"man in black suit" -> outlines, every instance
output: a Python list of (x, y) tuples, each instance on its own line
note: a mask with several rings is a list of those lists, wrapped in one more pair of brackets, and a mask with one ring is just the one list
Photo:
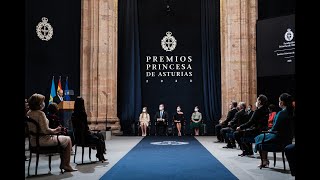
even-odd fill
[(224, 142), (223, 136), (222, 136), (220, 132), (221, 132), (221, 129), (227, 127), (229, 121), (230, 121), (234, 118), (234, 114), (235, 115), (237, 111), (236, 106), (237, 108), (237, 103), (236, 101), (232, 101), (230, 105), (230, 110), (227, 115), (227, 119), (226, 117), (225, 121), (220, 122), (219, 124), (215, 126), (215, 132), (218, 140), (215, 142)]
[(267, 105), (268, 100), (266, 96), (262, 94), (260, 95), (259, 95), (256, 102), (256, 106), (257, 108), (247, 122), (237, 127), (235, 133), (234, 131), (234, 136), (239, 145), (242, 150), (242, 154), (239, 154), (239, 156), (252, 155), (253, 155), (252, 143), (250, 142), (242, 142), (241, 138), (245, 138), (246, 139), (250, 138), (254, 139), (255, 136), (259, 135), (262, 131), (266, 131), (268, 127), (268, 123), (269, 111)]
[(254, 111), (252, 110), (252, 106), (253, 105), (249, 104), (247, 109), (246, 112), (248, 115), (248, 119), (250, 119)]
[(220, 132), (225, 140), (227, 144), (224, 148), (232, 148), (236, 147), (235, 143), (235, 139), (234, 138), (230, 138), (226, 137), (227, 133), (233, 133), (239, 125), (240, 125), (247, 122), (248, 118), (247, 119), (248, 114), (246, 112), (246, 103), (244, 102), (239, 102), (239, 111), (235, 114), (233, 119), (229, 122), (226, 128), (222, 128)]
[(156, 131), (156, 135), (165, 135), (166, 133), (167, 124), (168, 120), (168, 114), (165, 110), (164, 112), (164, 106), (165, 105), (161, 104), (159, 106), (159, 110), (160, 111), (156, 112), (154, 119), (155, 118)]
[(63, 90), (61, 89), (57, 91), (57, 96), (53, 97), (53, 102), (56, 102), (54, 103), (59, 104), (62, 100), (63, 102)]

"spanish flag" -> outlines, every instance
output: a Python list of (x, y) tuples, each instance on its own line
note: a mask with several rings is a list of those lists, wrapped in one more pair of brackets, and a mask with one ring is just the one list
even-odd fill
[(58, 85), (57, 92), (60, 90), (62, 90), (61, 79), (61, 75), (58, 82)]
[(54, 79), (54, 75), (52, 79), (51, 90), (50, 95), (49, 104), (53, 102), (53, 97), (57, 96), (56, 95), (55, 86)]

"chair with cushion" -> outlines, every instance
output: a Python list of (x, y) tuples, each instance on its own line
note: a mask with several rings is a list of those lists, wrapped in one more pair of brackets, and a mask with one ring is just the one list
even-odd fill
[(81, 147), (82, 149), (82, 159), (81, 164), (84, 164), (83, 160), (84, 158), (84, 153), (85, 147), (88, 147), (89, 149), (89, 158), (91, 163), (91, 149), (96, 149), (96, 144), (91, 144), (86, 142), (86, 132), (79, 130), (78, 129), (74, 127), (73, 129), (75, 136), (74, 134), (75, 142), (74, 146), (75, 146), (74, 163), (78, 164), (75, 161), (77, 153), (77, 147)]
[(276, 154), (277, 152), (281, 152), (282, 153), (282, 157), (284, 168), (284, 170), (286, 170), (285, 161), (285, 152), (284, 154), (285, 147), (289, 144), (285, 143), (286, 144), (278, 143), (266, 143), (264, 142), (265, 138), (265, 135), (268, 133), (277, 134), (277, 132), (275, 131), (262, 131), (262, 132), (264, 135), (262, 142), (259, 146), (259, 149), (263, 151), (272, 152), (273, 152), (274, 158), (274, 168), (276, 164)]
[[(181, 125), (181, 133), (184, 137), (185, 134), (186, 128), (186, 122), (184, 121)], [(173, 136), (178, 135), (178, 131), (174, 123), (174, 121), (172, 121)]]
[[(30, 154), (28, 168), (28, 176), (30, 176), (29, 169), (30, 171), (30, 166), (32, 158), (32, 154), (36, 154), (36, 160), (35, 175), (37, 175), (37, 171), (39, 159), (39, 155), (42, 154), (47, 155), (49, 158), (49, 169), (51, 172), (51, 158), (53, 155), (60, 154), (62, 153), (63, 149), (58, 138), (59, 135), (57, 134), (48, 134), (40, 133), (40, 127), (39, 123), (34, 120), (30, 118), (28, 118), (27, 121), (27, 126), (29, 134), (28, 138), (29, 140), (29, 148)], [(58, 143), (57, 145), (53, 146), (40, 146), (39, 139), (43, 136), (47, 136), (49, 135), (56, 136)], [(35, 137), (36, 141), (36, 145), (34, 146), (31, 145), (31, 137)], [(35, 126), (36, 128), (36, 132), (29, 131), (31, 126)], [(62, 168), (61, 171), (63, 174)]]
[[(154, 132), (155, 136), (159, 135), (157, 133), (157, 129), (156, 120), (154, 123)], [(165, 136), (168, 136), (168, 123), (169, 125), (168, 121), (166, 121), (165, 134)]]
[[(137, 121), (138, 132), (138, 136), (141, 136), (142, 134), (141, 126), (140, 125), (140, 121)], [(149, 135), (150, 137), (151, 131), (151, 121), (149, 121), (149, 123), (147, 127), (147, 135)]]
[[(203, 135), (202, 136), (207, 134), (207, 128), (206, 123), (205, 125), (203, 118), (200, 123), (199, 134), (199, 135)], [(190, 131), (190, 135), (194, 135), (194, 128), (192, 128), (190, 127), (191, 133)], [(192, 121), (192, 120), (190, 120), (190, 125), (191, 127)]]

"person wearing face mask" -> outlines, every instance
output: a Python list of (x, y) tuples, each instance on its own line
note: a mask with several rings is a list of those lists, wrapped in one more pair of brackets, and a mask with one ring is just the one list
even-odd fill
[(199, 129), (201, 125), (202, 115), (199, 111), (199, 109), (197, 105), (194, 109), (194, 111), (191, 117), (191, 121), (192, 121), (191, 125), (191, 129), (194, 129), (194, 132), (195, 136), (199, 136)]
[(142, 133), (142, 136), (146, 136), (147, 127), (148, 127), (150, 120), (150, 116), (147, 111), (147, 107), (143, 107), (142, 112), (139, 117), (139, 120)]
[[(35, 93), (28, 100), (29, 109), (31, 109), (27, 112), (27, 116), (39, 123), (40, 129), (40, 133), (47, 134), (57, 134), (61, 132), (61, 127), (58, 127), (53, 129), (49, 128), (49, 121), (46, 116), (44, 112), (41, 110), (43, 110), (45, 106), (44, 99), (45, 101), (45, 96)], [(70, 162), (71, 148), (72, 148), (71, 144), (71, 140), (69, 136), (59, 135), (58, 138), (63, 150), (62, 154), (60, 156), (61, 161), (60, 165), (60, 169), (69, 172), (78, 170), (71, 167)], [(40, 137), (39, 142), (40, 146), (50, 146), (57, 145), (58, 143), (56, 136), (49, 135), (45, 135)], [(32, 124), (28, 124), (29, 128), (29, 132), (37, 132), (36, 127)], [(34, 136), (30, 135), (31, 142), (31, 146), (36, 146), (36, 139)]]
[[(261, 134), (255, 137), (255, 152), (259, 151), (260, 156), (261, 158), (261, 162), (259, 166), (257, 166), (261, 168), (264, 167), (268, 167), (269, 163), (268, 156), (268, 152), (266, 151), (262, 151), (260, 146), (263, 140), (265, 145), (266, 144), (272, 144), (281, 145), (284, 147), (292, 143), (293, 135), (293, 116), (294, 116), (293, 112), (292, 99), (291, 95), (287, 93), (284, 93), (280, 95), (279, 100), (279, 106), (282, 110), (277, 113), (274, 119), (274, 122), (272, 128), (267, 131), (271, 132), (266, 134)], [(270, 133), (272, 132), (277, 132), (275, 133)]]
[(262, 132), (262, 131), (267, 130), (267, 126), (269, 114), (269, 111), (267, 106), (268, 100), (266, 96), (262, 94), (260, 95), (259, 95), (257, 99), (256, 104), (257, 109), (255, 110), (253, 114), (247, 122), (241, 125), (236, 128), (236, 132), (234, 132), (234, 136), (236, 140), (240, 146), (242, 153), (238, 156), (253, 155), (252, 144), (253, 143), (247, 142), (243, 142), (242, 143), (241, 138), (245, 138), (245, 139), (249, 138), (254, 137)]
[(177, 106), (177, 111), (173, 116), (173, 121), (176, 128), (178, 132), (178, 136), (181, 136), (181, 128), (182, 124), (184, 124), (185, 119), (184, 114), (181, 110), (181, 107), (179, 106)]
[(248, 119), (250, 119), (254, 111), (252, 110), (252, 106), (253, 105), (249, 104), (247, 109), (246, 112), (248, 115)]
[(166, 133), (167, 124), (168, 118), (169, 117), (167, 112), (165, 111), (164, 110), (164, 104), (160, 104), (159, 107), (159, 111), (157, 112), (156, 113), (154, 117), (156, 124), (155, 122), (156, 126), (156, 135), (165, 135)]
[(229, 105), (230, 110), (229, 111), (225, 120), (223, 121), (220, 120), (218, 125), (217, 123), (216, 127), (215, 125), (215, 130), (217, 138), (217, 141), (214, 142), (217, 143), (224, 142), (225, 140), (221, 133), (221, 129), (227, 127), (228, 123), (233, 119), (235, 115), (238, 111), (236, 108), (238, 103), (235, 101), (231, 101), (231, 103)]

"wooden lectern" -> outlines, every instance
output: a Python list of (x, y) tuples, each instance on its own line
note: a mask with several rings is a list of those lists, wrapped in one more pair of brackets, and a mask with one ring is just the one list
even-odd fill
[(74, 102), (76, 101), (61, 101), (58, 105), (60, 113), (60, 118), (62, 122), (64, 127), (69, 128), (67, 129), (72, 130), (72, 126), (71, 119), (72, 113), (74, 109)]
[(74, 102), (76, 101), (61, 101), (58, 105), (59, 109), (62, 110), (73, 110), (74, 108)]

